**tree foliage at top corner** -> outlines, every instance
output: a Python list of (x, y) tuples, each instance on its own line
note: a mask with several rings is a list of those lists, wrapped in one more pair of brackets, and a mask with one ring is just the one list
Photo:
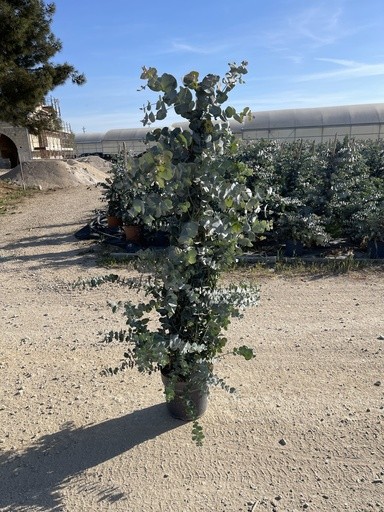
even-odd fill
[(54, 3), (45, 4), (43, 0), (0, 0), (0, 32), (1, 36), (0, 51), (0, 121), (8, 122), (13, 125), (26, 127), (33, 131), (50, 128), (52, 121), (49, 117), (44, 121), (41, 116), (34, 116), (35, 108), (44, 103), (45, 96), (57, 86), (62, 85), (70, 78), (74, 84), (82, 85), (85, 81), (85, 76), (81, 74), (70, 64), (66, 62), (59, 64), (52, 62), (52, 58), (62, 50), (62, 43), (51, 31), (51, 25), (56, 8)]

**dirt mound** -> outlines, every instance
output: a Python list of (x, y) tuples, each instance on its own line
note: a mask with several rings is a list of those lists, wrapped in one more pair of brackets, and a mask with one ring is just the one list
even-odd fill
[(92, 157), (83, 157), (78, 159), (62, 160), (36, 160), (25, 162), (21, 166), (19, 165), (11, 170), (1, 175), (0, 179), (8, 180), (19, 185), (25, 184), (28, 187), (35, 187), (43, 190), (75, 187), (81, 185), (93, 185), (106, 180), (111, 164), (100, 158), (94, 156)]
[(101, 171), (106, 172), (108, 173), (111, 167), (112, 163), (101, 158), (98, 156), (94, 156), (90, 156), (80, 157), (74, 160), (67, 160), (68, 163), (72, 162), (79, 163), (85, 163), (90, 165)]

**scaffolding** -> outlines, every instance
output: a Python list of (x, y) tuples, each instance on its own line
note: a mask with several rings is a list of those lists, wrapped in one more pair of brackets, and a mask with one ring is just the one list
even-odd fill
[(51, 96), (46, 103), (39, 108), (51, 115), (56, 121), (58, 129), (47, 130), (41, 131), (38, 135), (29, 134), (30, 144), (32, 155), (32, 159), (69, 159), (75, 157), (75, 143), (74, 136), (70, 124), (62, 121), (59, 100)]

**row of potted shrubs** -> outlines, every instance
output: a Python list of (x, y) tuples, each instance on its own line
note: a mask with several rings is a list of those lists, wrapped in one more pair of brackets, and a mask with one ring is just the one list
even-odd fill
[[(359, 246), (363, 249), (370, 248), (372, 257), (381, 257), (380, 243), (384, 241), (384, 141), (357, 141), (347, 139), (322, 144), (306, 141), (283, 142), (264, 140), (241, 145), (232, 157), (235, 162), (248, 168), (246, 183), (252, 192), (262, 198), (259, 219), (265, 222), (265, 228), (274, 227), (264, 235), (268, 240), (276, 244), (300, 243), (305, 247), (325, 247), (334, 239), (346, 239), (350, 244)], [(166, 224), (166, 197), (155, 205), (151, 204), (153, 200), (153, 183), (145, 183), (142, 175), (146, 159), (149, 170), (151, 163), (149, 154), (140, 155), (141, 165), (131, 166), (127, 173), (127, 156), (121, 155), (113, 166), (111, 176), (104, 185), (104, 198), (107, 202), (109, 215), (118, 217), (121, 223), (128, 226), (143, 224), (144, 200), (149, 211), (155, 207), (158, 220), (164, 208), (164, 217), (157, 225)], [(133, 236), (134, 243), (141, 241), (137, 232)], [(166, 170), (163, 179), (167, 179)]]
[(358, 141), (347, 138), (326, 143), (317, 143), (300, 140), (292, 142), (283, 142), (262, 140), (241, 146), (235, 158), (253, 169), (248, 184), (252, 190), (262, 189), (266, 196), (263, 214), (265, 219), (273, 222), (273, 230), (266, 236), (278, 243), (293, 239), (301, 242), (305, 247), (326, 246), (334, 239), (345, 239), (349, 244), (359, 246), (363, 249), (370, 247), (372, 257), (381, 257), (381, 250), (376, 248), (384, 241), (384, 140), (364, 140)]

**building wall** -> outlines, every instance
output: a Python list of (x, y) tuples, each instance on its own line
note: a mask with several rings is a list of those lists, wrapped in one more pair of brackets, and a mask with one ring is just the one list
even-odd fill
[[(14, 167), (20, 162), (29, 161), (35, 159), (66, 159), (74, 157), (74, 140), (72, 133), (62, 132), (44, 132), (39, 136), (31, 134), (24, 128), (14, 127), (4, 122), (0, 122), (0, 167)], [(10, 161), (10, 165), (6, 164)]]
[[(30, 145), (29, 136), (28, 131), (24, 128), (20, 128), (14, 127), (8, 124), (9, 123), (0, 122), (0, 133), (9, 139), (14, 145), (17, 152), (17, 162), (24, 162), (32, 159), (32, 153)], [(2, 146), (1, 156), (7, 154), (6, 147), (10, 150), (12, 150), (12, 144), (8, 144), (6, 139), (2, 136), (2, 141), (1, 148)]]
[(66, 159), (73, 158), (75, 154), (74, 149), (74, 139), (72, 134), (68, 132), (62, 131), (60, 132), (44, 132), (37, 136), (35, 135), (29, 134), (30, 145), (32, 154), (32, 159)]

